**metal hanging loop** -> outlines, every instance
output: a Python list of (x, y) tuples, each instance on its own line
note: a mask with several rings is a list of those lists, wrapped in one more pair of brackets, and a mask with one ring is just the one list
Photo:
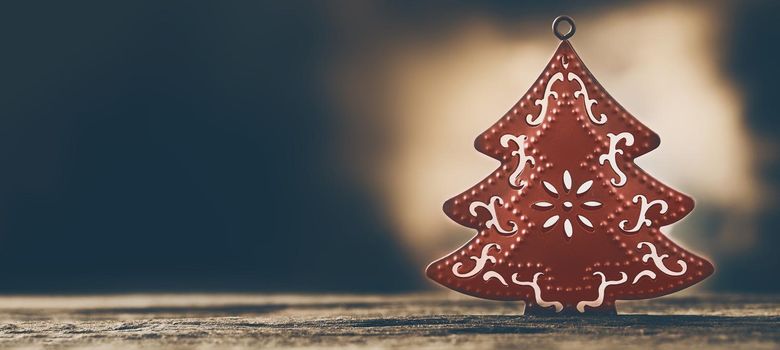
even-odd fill
[[(555, 18), (552, 24), (552, 29), (555, 36), (562, 40), (566, 40), (570, 38), (575, 34), (576, 30), (575, 22), (572, 18), (568, 16), (563, 15)], [(565, 22), (569, 24), (570, 28), (567, 33), (563, 34), (559, 31), (558, 27), (561, 22)]]

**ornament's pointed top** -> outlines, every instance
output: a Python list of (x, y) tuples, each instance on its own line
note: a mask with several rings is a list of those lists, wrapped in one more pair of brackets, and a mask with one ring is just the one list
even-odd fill
[(568, 40), (562, 40), (558, 46), (556, 50), (556, 54), (560, 54), (575, 53), (574, 47), (572, 45)]
[[(560, 39), (560, 40), (565, 41), (572, 37), (576, 33), (576, 28), (574, 20), (568, 16), (563, 15), (555, 18), (552, 24), (552, 28), (554, 35)], [(565, 34), (560, 32), (558, 27), (563, 22), (569, 23), (570, 29)]]

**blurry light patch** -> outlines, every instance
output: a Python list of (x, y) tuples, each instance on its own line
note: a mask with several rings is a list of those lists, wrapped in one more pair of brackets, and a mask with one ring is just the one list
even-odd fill
[[(385, 200), (400, 237), (412, 255), (423, 264), (455, 247), (475, 233), (450, 221), (440, 210), (443, 202), (486, 177), (498, 164), (472, 147), (474, 139), (496, 121), (526, 92), (551, 56), (559, 41), (549, 32), (549, 19), (512, 23), (511, 31), (489, 17), (465, 19), (442, 37), (427, 41), (416, 38), (389, 44), (380, 55), (363, 55), (337, 67), (337, 96), (349, 118), (345, 129), (350, 141), (346, 153), (354, 170), (372, 185)], [(694, 197), (699, 208), (719, 208), (733, 216), (723, 220), (741, 223), (757, 205), (759, 189), (753, 171), (752, 145), (743, 121), (741, 99), (719, 67), (719, 10), (696, 8), (680, 3), (661, 3), (614, 9), (607, 13), (572, 14), (577, 22), (577, 34), (571, 39), (580, 56), (610, 94), (628, 110), (661, 136), (661, 147), (637, 160), (638, 164), (669, 185)], [(749, 248), (750, 232), (739, 231), (739, 236), (705, 231), (710, 228), (696, 222), (697, 210), (685, 221), (685, 237), (677, 237), (706, 255)], [(365, 77), (370, 75), (375, 86), (365, 89)]]

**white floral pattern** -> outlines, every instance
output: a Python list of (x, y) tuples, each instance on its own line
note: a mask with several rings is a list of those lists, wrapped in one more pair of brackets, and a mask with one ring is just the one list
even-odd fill
[[(575, 217), (580, 224), (590, 229), (594, 228), (593, 224), (585, 215), (571, 213), (574, 203), (567, 199), (562, 201), (561, 205), (564, 213), (570, 213), (563, 221), (563, 228), (565, 235), (570, 239), (573, 235), (574, 229), (570, 217)], [(553, 200), (558, 201), (562, 197), (561, 193), (556, 186), (546, 181), (541, 181), (544, 187)], [(572, 191), (573, 185), (572, 178), (570, 173), (567, 169), (563, 174), (563, 188), (565, 195)], [(577, 197), (585, 195), (592, 188), (594, 180), (588, 180), (583, 183), (576, 189), (575, 193)], [(553, 214), (542, 225), (542, 229), (549, 229), (554, 228), (561, 218), (560, 214)], [(541, 201), (533, 203), (532, 208), (539, 210), (546, 210), (553, 209), (557, 203)], [(600, 207), (603, 203), (593, 200), (581, 202), (581, 207), (591, 209), (595, 209)]]

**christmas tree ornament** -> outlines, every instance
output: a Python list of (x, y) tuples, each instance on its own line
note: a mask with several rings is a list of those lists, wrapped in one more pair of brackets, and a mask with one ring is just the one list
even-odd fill
[[(500, 161), (501, 165), (479, 183), (444, 203), (444, 212), (457, 223), (478, 230), (476, 236), (458, 250), (432, 263), (426, 271), (428, 277), (449, 288), (476, 297), (498, 300), (520, 300), (526, 303), (526, 314), (572, 315), (616, 314), (615, 301), (652, 298), (675, 292), (697, 283), (713, 273), (713, 264), (669, 240), (659, 228), (679, 221), (693, 210), (694, 203), (691, 198), (666, 186), (636, 165), (634, 159), (658, 147), (661, 138), (630, 114), (609, 95), (588, 70), (568, 40), (575, 33), (574, 20), (562, 15), (553, 21), (553, 32), (561, 41), (551, 60), (530, 89), (504, 116), (476, 139), (475, 149)], [(557, 27), (565, 21), (572, 28), (564, 35)]]

